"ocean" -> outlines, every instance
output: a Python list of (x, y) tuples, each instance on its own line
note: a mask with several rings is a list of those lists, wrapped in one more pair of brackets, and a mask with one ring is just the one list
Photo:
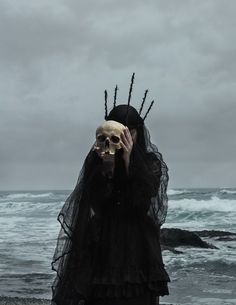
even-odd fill
[[(51, 299), (51, 285), (56, 273), (51, 270), (51, 262), (60, 226), (56, 218), (70, 191), (0, 191), (0, 295), (4, 296), (46, 298)], [(227, 305), (236, 304), (236, 239), (228, 240), (205, 237), (201, 239), (216, 245), (219, 249), (207, 249), (188, 247), (177, 247), (184, 253), (176, 254), (168, 250), (163, 250), (163, 259), (171, 279), (169, 287), (170, 295), (161, 298), (162, 303), (191, 304)], [(189, 230), (217, 230), (228, 231), (236, 233), (236, 189), (219, 189), (172, 189), (168, 190), (169, 204), (168, 215), (163, 228), (179, 228)]]

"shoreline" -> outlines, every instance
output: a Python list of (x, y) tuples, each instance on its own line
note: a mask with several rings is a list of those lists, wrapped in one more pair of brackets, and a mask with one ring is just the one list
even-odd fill
[(50, 305), (50, 300), (48, 299), (42, 299), (32, 298), (16, 297), (0, 296), (0, 305), (36, 305)]
[[(0, 296), (0, 305), (50, 305), (50, 299), (42, 299), (32, 298), (28, 298), (12, 297)], [(176, 305), (178, 304), (164, 303), (160, 303), (160, 305)]]

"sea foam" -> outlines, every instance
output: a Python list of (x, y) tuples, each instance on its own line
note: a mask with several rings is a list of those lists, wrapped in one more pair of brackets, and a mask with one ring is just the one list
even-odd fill
[(45, 193), (36, 194), (32, 193), (16, 193), (7, 195), (2, 197), (2, 199), (14, 199), (31, 198), (42, 198), (49, 197), (53, 196), (53, 193), (52, 192), (49, 192)]
[(170, 189), (167, 191), (167, 194), (171, 196), (174, 195), (178, 195), (190, 193), (190, 191), (186, 190), (182, 189), (184, 190)]
[(206, 200), (186, 199), (186, 198), (179, 200), (169, 200), (169, 209), (179, 210), (180, 209), (186, 211), (202, 211), (206, 210), (210, 211), (229, 212), (236, 212), (236, 201), (234, 200), (224, 199), (220, 199), (220, 198), (216, 196), (212, 196), (210, 200)]

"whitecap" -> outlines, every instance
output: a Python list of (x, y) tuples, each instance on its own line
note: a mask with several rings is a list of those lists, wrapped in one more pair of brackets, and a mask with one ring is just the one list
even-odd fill
[(236, 201), (234, 200), (224, 199), (220, 199), (220, 198), (216, 196), (212, 196), (210, 200), (203, 200), (189, 199), (185, 198), (180, 200), (169, 200), (169, 209), (175, 209), (185, 211), (198, 211), (203, 212), (204, 210), (207, 211), (231, 212), (236, 212)]
[(53, 196), (53, 193), (51, 192), (43, 193), (33, 194), (35, 193), (31, 193), (27, 192), (29, 193), (18, 193), (10, 194), (5, 196), (4, 199), (13, 199), (30, 198), (42, 198), (49, 197)]
[(231, 190), (233, 189), (229, 190), (231, 189), (224, 189), (220, 190), (220, 193), (232, 194), (236, 194), (236, 190)]
[(190, 191), (183, 189), (184, 190), (173, 189), (169, 189), (167, 192), (168, 195), (179, 195), (183, 194), (190, 193)]

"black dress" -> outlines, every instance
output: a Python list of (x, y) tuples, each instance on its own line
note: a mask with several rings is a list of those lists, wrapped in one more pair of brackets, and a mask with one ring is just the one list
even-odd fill
[[(122, 163), (118, 163), (112, 179), (107, 178), (103, 176), (98, 166), (94, 179), (98, 182), (90, 191), (92, 206), (93, 216), (90, 220), (88, 238), (89, 244), (87, 256), (91, 255), (90, 262), (90, 266), (92, 266), (92, 275), (89, 289), (90, 300), (96, 300), (94, 304), (100, 299), (104, 299), (104, 304), (106, 303), (105, 299), (113, 298), (120, 299), (117, 304), (132, 304), (132, 299), (140, 300), (142, 298), (147, 299), (143, 305), (148, 304), (153, 300), (153, 296), (169, 294), (167, 284), (170, 280), (163, 263), (160, 245), (160, 229), (147, 214), (150, 206), (151, 198), (157, 190), (156, 178), (151, 185), (150, 178), (144, 177), (154, 174), (146, 171), (142, 168), (142, 163), (134, 166), (131, 161), (128, 176)], [(155, 162), (151, 153), (148, 157), (150, 162)], [(149, 185), (145, 185), (145, 181), (149, 181)], [(154, 173), (159, 176), (159, 170)], [(129, 298), (129, 303), (127, 303), (127, 298)]]
[[(150, 166), (147, 167), (136, 159), (134, 149), (129, 168), (129, 174), (127, 175), (122, 158), (117, 158), (113, 178), (109, 179), (102, 174), (102, 164), (98, 162), (91, 173), (83, 198), (84, 205), (81, 204), (80, 211), (72, 238), (72, 250), (69, 262), (64, 273), (65, 283), (73, 285), (73, 291), (83, 299), (85, 295), (87, 305), (126, 305), (155, 305), (155, 297), (169, 294), (167, 283), (170, 279), (165, 269), (162, 257), (160, 243), (160, 226), (155, 223), (149, 214), (151, 205), (151, 198), (155, 196), (159, 187), (158, 180), (162, 174), (159, 162), (153, 154), (147, 154), (146, 158)], [(89, 219), (87, 225), (83, 226), (84, 218), (83, 210), (87, 209), (86, 201), (90, 203)], [(63, 304), (58, 301), (52, 304)], [(72, 302), (67, 304), (76, 304)]]

